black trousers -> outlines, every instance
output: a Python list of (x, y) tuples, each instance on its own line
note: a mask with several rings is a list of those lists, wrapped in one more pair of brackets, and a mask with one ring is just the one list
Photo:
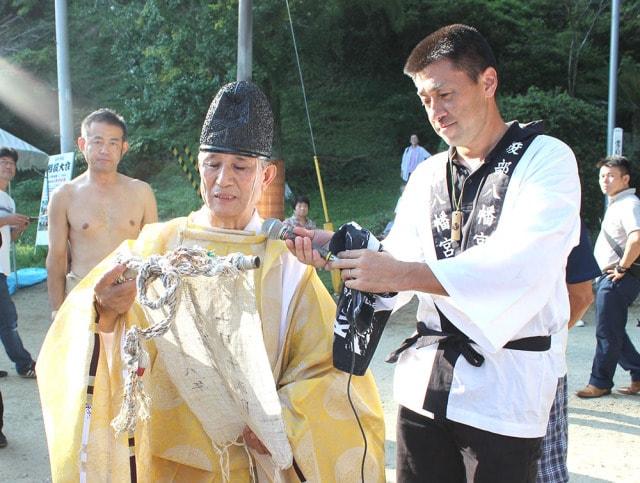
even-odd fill
[(537, 462), (540, 456), (540, 447), (542, 438), (519, 438), (500, 435), (452, 421), (438, 422), (400, 406), (397, 423), (397, 483), (463, 483), (467, 482), (482, 483), (535, 483), (538, 469)]

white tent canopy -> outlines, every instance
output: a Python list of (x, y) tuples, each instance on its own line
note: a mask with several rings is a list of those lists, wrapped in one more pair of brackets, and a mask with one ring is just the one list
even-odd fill
[(10, 147), (16, 149), (19, 155), (19, 159), (17, 167), (21, 170), (32, 169), (36, 169), (43, 171), (47, 169), (49, 155), (35, 147), (20, 139), (5, 130), (0, 129), (0, 147)]

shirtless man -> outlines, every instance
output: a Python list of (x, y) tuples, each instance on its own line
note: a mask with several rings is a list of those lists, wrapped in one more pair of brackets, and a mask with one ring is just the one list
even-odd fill
[(118, 173), (117, 168), (128, 148), (126, 124), (121, 116), (109, 109), (100, 109), (87, 116), (82, 123), (78, 146), (88, 165), (87, 171), (73, 180), (63, 185), (53, 193), (49, 203), (49, 249), (46, 264), (48, 272), (48, 293), (53, 319), (68, 292), (94, 267), (126, 239), (136, 239), (144, 224), (157, 222), (157, 207), (153, 191), (147, 183)]

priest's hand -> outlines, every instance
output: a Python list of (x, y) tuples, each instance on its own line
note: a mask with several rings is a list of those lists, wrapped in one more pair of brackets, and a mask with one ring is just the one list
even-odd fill
[(327, 245), (334, 233), (329, 231), (319, 230), (308, 230), (301, 227), (296, 227), (292, 230), (296, 236), (295, 240), (285, 240), (286, 245), (293, 255), (297, 257), (299, 261), (305, 264), (313, 266), (317, 268), (324, 268), (327, 262), (319, 253), (315, 247), (321, 247)]
[(136, 296), (136, 286), (135, 279), (124, 279), (124, 274), (128, 267), (122, 264), (118, 264), (104, 274), (96, 284), (94, 288), (94, 296), (96, 309), (99, 315), (99, 331), (108, 333), (113, 332), (118, 315), (125, 313), (131, 308)]
[(266, 455), (270, 455), (269, 451), (251, 429), (247, 426), (245, 426), (242, 433), (243, 438), (245, 442), (248, 446), (259, 454)]

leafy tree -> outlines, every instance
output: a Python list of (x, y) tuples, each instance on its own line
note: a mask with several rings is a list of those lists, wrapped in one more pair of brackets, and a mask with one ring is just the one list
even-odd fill
[[(609, 6), (600, 0), (460, 0), (456, 2), (411, 0), (289, 0), (301, 61), (318, 152), (328, 181), (338, 183), (347, 175), (374, 181), (396, 175), (401, 149), (407, 143), (407, 135), (415, 131), (432, 151), (439, 145), (415, 96), (414, 86), (401, 70), (408, 53), (426, 34), (446, 24), (460, 22), (474, 25), (486, 36), (497, 54), (501, 81), (500, 94), (507, 103), (516, 98), (522, 120), (546, 114), (543, 102), (560, 103), (581, 120), (589, 112), (598, 120), (593, 131), (577, 129), (566, 133), (577, 150), (588, 145), (580, 159), (604, 152), (604, 124), (599, 125), (606, 102)], [(75, 0), (69, 3), (71, 69), (75, 124), (94, 108), (109, 106), (121, 112), (130, 124), (132, 149), (124, 166), (130, 173), (145, 178), (159, 171), (170, 156), (170, 145), (197, 144), (201, 122), (214, 93), (224, 83), (235, 79), (238, 0), (199, 1), (195, 0)], [(282, 0), (254, 1), (254, 80), (264, 88), (272, 103), (276, 119), (276, 156), (286, 159), (290, 182), (314, 186), (311, 146), (285, 5)], [(10, 0), (0, 4), (0, 54), (50, 86), (54, 99), (56, 79), (53, 2)], [(627, 93), (634, 90), (632, 66), (640, 61), (640, 2), (622, 2), (620, 48), (622, 57), (620, 123), (630, 134), (637, 123), (637, 108)], [(39, 145), (57, 146), (57, 138), (41, 132), (0, 106), (0, 127), (11, 127), (15, 133)], [(576, 121), (552, 115), (573, 127)], [(581, 102), (570, 103), (564, 90)]]
[(604, 155), (606, 124), (606, 111), (602, 108), (594, 106), (584, 101), (571, 97), (565, 92), (558, 89), (553, 91), (544, 91), (532, 86), (525, 95), (510, 96), (501, 98), (501, 108), (506, 119), (517, 119), (523, 122), (540, 119), (544, 121), (546, 132), (562, 140), (570, 146), (576, 155), (582, 183), (582, 212), (587, 224), (594, 229), (598, 226), (598, 218), (602, 212), (602, 197), (597, 182), (596, 162)]

